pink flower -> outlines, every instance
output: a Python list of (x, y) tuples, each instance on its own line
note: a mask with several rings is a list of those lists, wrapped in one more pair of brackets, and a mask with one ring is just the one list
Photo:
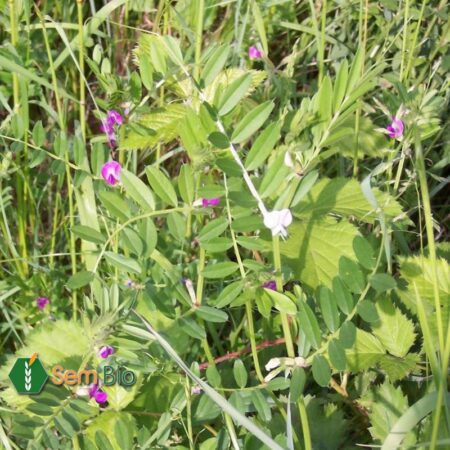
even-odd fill
[(107, 114), (107, 118), (102, 120), (101, 131), (107, 135), (108, 140), (111, 147), (115, 147), (117, 144), (117, 139), (114, 126), (116, 125), (120, 125), (123, 123), (123, 119), (120, 113), (114, 110), (110, 110)]
[(121, 166), (118, 162), (114, 161), (109, 161), (102, 166), (101, 173), (102, 176), (107, 183), (113, 186), (114, 185), (119, 181), (120, 177)]
[(89, 390), (89, 394), (90, 398), (94, 398), (97, 403), (100, 404), (105, 403), (107, 400), (108, 395), (104, 392), (99, 390), (98, 385), (94, 384), (92, 384)]
[(262, 287), (268, 289), (274, 290), (275, 291), (277, 290), (276, 286), (276, 282), (274, 280), (270, 280), (266, 282), (260, 287)]
[(44, 309), (46, 305), (50, 303), (50, 301), (48, 298), (44, 297), (38, 297), (36, 300), (36, 304), (38, 309), (42, 310)]
[(248, 53), (250, 60), (254, 60), (259, 59), (262, 57), (262, 54), (260, 50), (255, 46), (251, 46), (248, 51)]
[(202, 392), (202, 388), (199, 386), (194, 386), (192, 387), (191, 388), (191, 394), (200, 394)]
[(102, 346), (97, 353), (98, 356), (105, 359), (109, 357), (110, 355), (114, 353), (114, 348), (110, 346)]
[(220, 198), (214, 198), (208, 199), (204, 198), (203, 200), (202, 198), (202, 205), (203, 207), (216, 206), (220, 203)]
[(404, 131), (404, 124), (402, 120), (396, 117), (393, 117), (391, 124), (386, 127), (389, 136), (394, 139), (399, 138), (403, 135)]

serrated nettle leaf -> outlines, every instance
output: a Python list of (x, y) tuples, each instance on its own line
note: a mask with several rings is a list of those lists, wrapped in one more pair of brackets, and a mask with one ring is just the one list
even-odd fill
[(254, 134), (264, 123), (268, 118), (274, 107), (274, 103), (272, 101), (268, 101), (258, 106), (251, 111), (239, 122), (234, 131), (231, 137), (231, 141), (234, 143), (240, 143), (246, 140)]
[(238, 264), (233, 262), (221, 262), (212, 264), (204, 268), (203, 272), (204, 278), (215, 279), (226, 277), (232, 274), (238, 270)]
[(379, 320), (372, 322), (372, 327), (373, 333), (391, 354), (398, 357), (405, 357), (415, 340), (414, 324), (397, 308), (395, 307), (390, 299), (388, 297), (380, 299), (376, 302), (376, 310)]
[(140, 274), (142, 270), (138, 262), (134, 259), (125, 256), (120, 254), (109, 251), (105, 252), (105, 257), (108, 262), (120, 270), (133, 273)]
[(312, 371), (314, 379), (320, 386), (324, 387), (328, 386), (329, 382), (331, 378), (331, 370), (329, 365), (327, 361), (323, 355), (318, 354), (314, 357), (312, 365)]
[(319, 325), (315, 316), (313, 312), (307, 303), (303, 301), (299, 301), (298, 304), (299, 311), (298, 316), (299, 325), (301, 329), (312, 346), (317, 349), (320, 347), (321, 339), (321, 333)]
[(226, 306), (236, 299), (242, 291), (245, 283), (241, 280), (232, 283), (225, 287), (219, 295), (213, 305), (217, 308), (222, 308)]
[(72, 229), (73, 233), (84, 240), (98, 244), (103, 244), (106, 240), (102, 233), (91, 227), (83, 225), (75, 225)]
[(225, 89), (220, 97), (218, 107), (218, 112), (219, 116), (223, 116), (229, 113), (239, 102), (246, 94), (250, 88), (252, 83), (252, 74), (247, 73), (242, 76), (234, 81)]
[(121, 181), (127, 193), (145, 210), (153, 211), (155, 208), (155, 204), (153, 194), (148, 186), (144, 182), (131, 172), (130, 172), (125, 169), (121, 169)]
[(222, 45), (215, 50), (209, 58), (203, 69), (202, 74), (202, 79), (205, 87), (211, 84), (215, 78), (223, 68), (225, 66), (230, 50), (230, 45)]
[(336, 339), (334, 339), (328, 343), (328, 355), (331, 363), (335, 369), (340, 371), (344, 371), (346, 367), (346, 357), (344, 348), (340, 341)]
[(288, 296), (280, 292), (275, 291), (271, 289), (264, 288), (264, 290), (269, 296), (272, 300), (274, 304), (275, 308), (281, 312), (291, 315), (297, 315), (297, 308), (295, 302)]
[(382, 356), (386, 354), (386, 351), (380, 341), (373, 335), (360, 329), (357, 329), (355, 342), (351, 349), (346, 350), (347, 364), (350, 370), (355, 372), (375, 366)]
[(180, 169), (180, 173), (178, 179), (178, 187), (181, 197), (186, 204), (191, 205), (194, 200), (194, 194), (195, 190), (194, 185), (194, 176), (191, 165), (187, 164), (183, 164)]
[(173, 187), (171, 182), (162, 171), (155, 167), (151, 166), (146, 166), (146, 174), (150, 184), (155, 193), (166, 203), (175, 207), (177, 206), (178, 202), (175, 190)]
[(237, 384), (240, 388), (244, 388), (247, 384), (248, 378), (248, 374), (244, 364), (240, 359), (237, 359), (234, 364), (233, 367), (233, 373)]
[(67, 287), (72, 290), (74, 290), (78, 289), (87, 285), (94, 280), (95, 274), (89, 271), (81, 271), (71, 276), (67, 283)]
[(211, 221), (203, 227), (198, 236), (198, 239), (201, 243), (210, 241), (212, 239), (217, 237), (223, 233), (227, 229), (229, 225), (228, 220), (223, 216)]
[(207, 306), (201, 306), (195, 309), (195, 314), (206, 321), (210, 322), (214, 322), (221, 323), (228, 321), (228, 314), (225, 312), (215, 308)]
[(246, 170), (253, 170), (262, 165), (273, 149), (280, 137), (281, 127), (281, 123), (274, 122), (269, 125), (263, 130), (255, 141), (250, 151), (247, 156), (245, 163)]

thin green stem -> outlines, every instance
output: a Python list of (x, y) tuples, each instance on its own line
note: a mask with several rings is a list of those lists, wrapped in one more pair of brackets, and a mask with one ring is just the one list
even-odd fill
[(406, 47), (408, 39), (408, 30), (409, 12), (410, 0), (405, 0), (404, 17), (403, 33), (402, 48), (401, 56), (400, 71), (400, 82), (402, 82), (404, 77), (404, 70), (406, 55)]
[(203, 35), (203, 28), (205, 8), (205, 0), (197, 0), (197, 4), (196, 11), (197, 15), (196, 20), (195, 45), (195, 57), (194, 74), (194, 78), (198, 83), (200, 75), (200, 63), (202, 47)]
[(319, 65), (319, 76), (318, 81), (319, 87), (322, 83), (324, 72), (324, 65), (325, 43), (326, 22), (327, 10), (327, 0), (322, 0), (321, 17), (321, 33), (319, 49), (318, 55)]

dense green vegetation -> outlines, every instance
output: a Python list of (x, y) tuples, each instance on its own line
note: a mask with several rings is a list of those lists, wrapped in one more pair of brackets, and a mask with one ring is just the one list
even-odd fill
[[(450, 19), (447, 1), (150, 0), (74, 1), (0, 0), (0, 443), (4, 449), (343, 449), (450, 448), (450, 397), (448, 393), (450, 270), (448, 182), (449, 144)], [(135, 385), (57, 386), (49, 380), (39, 395), (19, 395), (7, 377), (18, 356), (35, 361), (35, 351), (48, 372), (57, 364), (68, 370), (94, 369), (102, 376), (105, 365), (134, 372)]]

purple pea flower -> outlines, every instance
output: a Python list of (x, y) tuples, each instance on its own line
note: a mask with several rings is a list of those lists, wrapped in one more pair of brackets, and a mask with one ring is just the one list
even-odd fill
[(36, 304), (38, 309), (42, 310), (44, 309), (46, 305), (50, 303), (50, 301), (48, 298), (44, 297), (39, 297), (37, 298), (36, 299)]
[(107, 346), (103, 346), (98, 350), (97, 355), (102, 358), (105, 359), (107, 358), (114, 353), (114, 348), (110, 346), (106, 345)]
[(192, 387), (191, 388), (191, 394), (200, 394), (202, 392), (202, 388), (199, 386), (194, 386)]
[(248, 51), (248, 53), (250, 60), (256, 60), (262, 58), (262, 54), (260, 50), (255, 46), (251, 46)]
[(101, 131), (107, 135), (108, 140), (111, 147), (115, 147), (117, 144), (117, 140), (114, 125), (120, 125), (123, 123), (123, 119), (120, 113), (115, 110), (108, 111), (106, 119), (102, 119)]
[(394, 139), (402, 137), (404, 132), (404, 124), (402, 120), (396, 117), (393, 117), (391, 124), (386, 127), (389, 136)]
[(121, 166), (118, 162), (114, 161), (109, 161), (103, 165), (101, 170), (101, 174), (104, 179), (109, 185), (114, 186), (119, 181), (120, 177)]
[(203, 200), (202, 198), (202, 205), (203, 207), (216, 206), (220, 203), (220, 198), (214, 198), (208, 199), (204, 198)]
[(110, 110), (108, 112), (106, 121), (110, 127), (114, 126), (115, 124), (120, 125), (122, 125), (123, 121), (123, 118), (121, 114), (115, 110)]
[(277, 290), (276, 286), (276, 282), (274, 280), (270, 280), (266, 282), (262, 285), (263, 288), (270, 289), (275, 291)]
[(98, 385), (94, 384), (92, 384), (89, 390), (89, 394), (90, 398), (94, 398), (97, 403), (100, 404), (105, 403), (107, 400), (108, 394), (104, 392), (99, 390)]

